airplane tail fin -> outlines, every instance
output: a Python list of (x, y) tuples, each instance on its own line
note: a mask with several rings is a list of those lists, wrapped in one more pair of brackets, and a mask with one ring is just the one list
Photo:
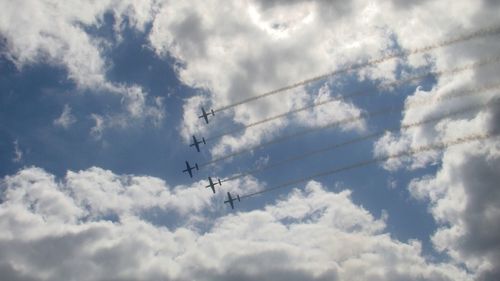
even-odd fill
[(197, 162), (196, 164), (195, 162), (195, 166), (198, 171), (199, 169)]
[(219, 185), (222, 185), (221, 181), (222, 180), (218, 179)]
[(238, 201), (240, 201), (240, 196), (238, 194), (237, 197)]
[(204, 138), (202, 136), (202, 140), (205, 145), (206, 143), (206, 142)]
[(211, 112), (213, 116), (215, 115), (214, 111), (215, 110), (211, 109)]

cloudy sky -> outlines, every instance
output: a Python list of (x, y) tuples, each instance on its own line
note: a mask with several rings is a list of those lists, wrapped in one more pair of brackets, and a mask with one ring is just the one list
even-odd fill
[[(368, 280), (500, 280), (500, 141), (500, 80), (500, 2), (492, 0), (429, 1), (425, 0), (350, 1), (264, 0), (221, 1), (117, 0), (87, 1), (81, 0), (0, 0), (0, 274), (2, 280)], [(227, 192), (243, 197), (233, 210), (223, 203)], [(201, 105), (216, 112), (207, 125), (198, 117)], [(189, 146), (192, 135), (208, 140), (199, 153)], [(205, 187), (208, 175), (223, 181), (214, 194)], [(182, 172), (186, 160), (200, 167), (192, 179)]]

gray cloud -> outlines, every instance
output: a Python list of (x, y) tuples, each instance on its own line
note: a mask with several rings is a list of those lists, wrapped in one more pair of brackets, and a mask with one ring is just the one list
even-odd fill
[[(500, 134), (500, 106), (495, 106), (497, 107), (494, 107), (489, 111), (491, 115), (491, 120), (488, 122), (489, 126), (486, 130), (490, 131), (495, 134)], [(491, 101), (494, 102), (498, 102), (500, 99), (499, 97), (498, 99)]]
[(181, 21), (176, 23), (172, 25), (172, 30), (177, 36), (174, 41), (182, 42), (182, 48), (189, 48), (188, 52), (196, 53), (198, 55), (205, 55), (206, 47), (207, 36), (209, 36), (208, 32), (204, 29), (201, 17), (193, 12), (188, 12), (185, 16)]
[(5, 281), (37, 281), (42, 280), (34, 277), (27, 276), (20, 271), (21, 270), (16, 270), (11, 264), (5, 263), (1, 263), (0, 266), (0, 276), (2, 276), (2, 280)]
[[(497, 184), (500, 180), (500, 176), (498, 173), (498, 167), (500, 167), (500, 157), (487, 159), (485, 155), (472, 155), (467, 158), (467, 162), (462, 164), (452, 175), (455, 184), (462, 184), (465, 188), (467, 199), (465, 210), (463, 212), (464, 233), (462, 235), (458, 247), (460, 251), (466, 258), (483, 257), (488, 259), (492, 264), (493, 268), (485, 270), (486, 271), (481, 273), (485, 276), (492, 275), (500, 270), (500, 223), (500, 209), (499, 205), (500, 199), (500, 190)], [(500, 275), (496, 275), (496, 280)]]
[(428, 1), (429, 0), (391, 0), (392, 3), (399, 9), (408, 9), (416, 6), (421, 5)]
[(282, 8), (283, 6), (287, 6), (299, 4), (315, 4), (317, 11), (326, 21), (330, 21), (333, 19), (350, 16), (353, 11), (354, 7), (354, 1), (344, 0), (333, 1), (325, 0), (293, 0), (289, 1), (285, 0), (258, 0), (259, 5), (264, 11), (269, 9), (276, 8)]
[(424, 196), (430, 200), (432, 214), (441, 225), (433, 236), (433, 242), (439, 250), (447, 252), (458, 262), (464, 262), (468, 268), (475, 271), (477, 280), (498, 280), (498, 271), (500, 267), (500, 239), (498, 235), (500, 228), (497, 222), (500, 221), (500, 208), (498, 204), (500, 200), (500, 191), (497, 187), (500, 177), (498, 173), (498, 168), (500, 164), (500, 155), (490, 150), (497, 140), (496, 139), (480, 144), (472, 144), (467, 147), (444, 153), (443, 167), (435, 177), (426, 178), (415, 181), (411, 184), (410, 189), (416, 197)]

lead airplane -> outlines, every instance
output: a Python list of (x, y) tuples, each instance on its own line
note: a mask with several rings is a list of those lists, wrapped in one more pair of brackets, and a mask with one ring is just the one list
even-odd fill
[(188, 161), (185, 161), (186, 165), (186, 169), (181, 172), (185, 172), (189, 173), (189, 174), (191, 178), (193, 177), (192, 172), (193, 169), (199, 170), (198, 164), (196, 163), (195, 162), (195, 166), (192, 167), (190, 166)]
[(229, 199), (223, 202), (225, 203), (229, 203), (232, 209), (234, 209), (234, 205), (233, 201), (235, 201), (237, 199), (240, 203), (240, 197), (238, 194), (236, 198), (233, 198), (230, 193), (231, 192), (227, 192), (228, 198)]
[(203, 114), (198, 117), (200, 118), (204, 118), (204, 119), (207, 124), (209, 123), (208, 116), (212, 115), (213, 117), (215, 114), (213, 110), (212, 108), (211, 111), (212, 112), (207, 113), (203, 107), (201, 107), (202, 113)]
[(200, 141), (199, 142), (193, 134), (192, 139), (193, 137), (193, 143), (189, 145), (191, 146), (189, 147), (195, 146), (195, 148), (196, 148), (199, 153), (200, 151), (199, 144), (203, 143), (206, 144), (206, 142), (204, 138), (202, 136), (202, 140)]
[[(209, 175), (208, 179), (209, 181), (209, 185), (206, 186), (206, 188), (210, 187), (215, 195), (215, 187), (217, 183), (215, 183), (213, 182), (211, 177)], [(218, 184), (221, 185), (222, 185), (221, 181), (222, 180), (218, 179)]]

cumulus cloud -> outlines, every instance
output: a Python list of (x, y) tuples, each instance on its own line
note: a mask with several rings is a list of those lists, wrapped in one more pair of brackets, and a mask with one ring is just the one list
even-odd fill
[[(336, 121), (347, 120), (361, 116), (362, 112), (361, 110), (351, 103), (340, 101), (334, 101), (328, 106), (320, 106), (304, 112), (299, 113), (297, 116), (297, 123), (305, 125), (309, 127), (319, 127), (328, 125)], [(319, 90), (317, 95), (312, 103), (317, 104), (334, 99), (329, 86), (325, 83)], [(359, 122), (347, 122), (339, 127), (344, 130), (353, 130), (362, 131), (367, 128), (364, 120), (360, 118)]]
[[(90, 27), (100, 27), (104, 22), (104, 15), (111, 12), (116, 18), (115, 30), (119, 36), (125, 17), (131, 27), (144, 31), (145, 24), (150, 21), (155, 9), (155, 1), (101, 1), (94, 3), (76, 0), (60, 2), (47, 1), (0, 1), (0, 9), (4, 12), (0, 22), (0, 34), (6, 43), (2, 54), (8, 58), (21, 70), (24, 66), (36, 63), (45, 63), (62, 66), (67, 70), (68, 78), (74, 81), (79, 88), (94, 92), (114, 94), (122, 97), (125, 108), (128, 113), (127, 118), (137, 119), (139, 117), (145, 119), (149, 117), (148, 112), (159, 110), (154, 101), (147, 103), (148, 95), (138, 85), (121, 85), (107, 81), (106, 74), (109, 61), (103, 55), (104, 51), (113, 44), (110, 38), (102, 38), (91, 35), (86, 29)], [(159, 114), (155, 114), (152, 118), (153, 122), (157, 122)], [(65, 127), (63, 119), (58, 124)]]
[(71, 111), (71, 107), (67, 104), (65, 104), (63, 110), (63, 111), (59, 117), (53, 121), (53, 124), (57, 126), (59, 126), (65, 129), (67, 129), (73, 124), (76, 122), (76, 119), (74, 115), (72, 115)]
[[(36, 62), (45, 62), (65, 66), (71, 78), (81, 87), (114, 93), (122, 96), (124, 108), (130, 118), (149, 118), (156, 124), (163, 115), (153, 99), (137, 85), (117, 85), (106, 80), (107, 60), (103, 55), (114, 40), (87, 33), (85, 28), (103, 25), (105, 13), (115, 16), (115, 37), (119, 37), (125, 23), (138, 31), (145, 32), (147, 23), (153, 25), (148, 36), (151, 47), (160, 55), (169, 55), (179, 61), (175, 66), (181, 82), (204, 91), (203, 98), (188, 98), (184, 106), (184, 118), (180, 126), (182, 135), (186, 142), (192, 133), (206, 133), (196, 118), (200, 104), (217, 108), (321, 74), (340, 69), (345, 66), (383, 56), (397, 47), (406, 50), (433, 44), (458, 33), (491, 24), (490, 19), (497, 7), (488, 2), (459, 1), (451, 7), (444, 2), (416, 1), (404, 5), (401, 1), (386, 1), (375, 3), (363, 0), (348, 1), (246, 1), (239, 3), (221, 3), (217, 0), (196, 3), (153, 0), (143, 1), (102, 1), (97, 6), (75, 0), (55, 4), (50, 1), (0, 2), (5, 15), (0, 22), (0, 32), (8, 44), (5, 55), (20, 67)], [(314, 102), (310, 89), (299, 89), (275, 97), (244, 104), (222, 115), (238, 125), (250, 123)], [(394, 80), (398, 64), (403, 62), (415, 68), (432, 62), (439, 68), (453, 63), (457, 53), (466, 60), (473, 58), (469, 48), (457, 47), (453, 52), (436, 49), (429, 53), (413, 56), (403, 60), (393, 60), (364, 69), (358, 73), (359, 79)], [(217, 156), (223, 147), (232, 151), (271, 138), (283, 128), (297, 123), (284, 120), (269, 123), (231, 138), (222, 139), (212, 154)], [(331, 103), (329, 112), (348, 112), (359, 110), (353, 104)], [(312, 126), (322, 122), (323, 118), (312, 118), (305, 124)], [(478, 45), (475, 49), (478, 53), (489, 48)], [(113, 124), (126, 124), (130, 122), (107, 122)], [(19, 17), (16, 10), (24, 13)], [(313, 113), (324, 116), (324, 112)], [(126, 116), (115, 116), (123, 120)], [(352, 109), (345, 111), (346, 105)], [(212, 9), (221, 6), (225, 9)]]
[(430, 200), (430, 211), (440, 226), (432, 237), (432, 241), (437, 249), (447, 253), (456, 261), (465, 263), (468, 268), (477, 273), (477, 280), (496, 280), (499, 275), (500, 263), (500, 241), (498, 237), (500, 230), (496, 222), (500, 220), (500, 209), (498, 205), (500, 194), (497, 187), (497, 183), (500, 179), (497, 172), (498, 165), (500, 165), (500, 151), (497, 138), (483, 143), (470, 144), (450, 150), (444, 154), (442, 167), (435, 176), (429, 176), (411, 181), (410, 190), (416, 198)]
[[(15, 177), (4, 180), (7, 196), (1, 204), (2, 237), (0, 269), (13, 279), (62, 280), (83, 272), (82, 279), (158, 279), (163, 276), (174, 280), (211, 279), (263, 279), (273, 274), (276, 280), (298, 276), (304, 279), (377, 280), (494, 280), (500, 273), (495, 223), (498, 219), (495, 169), (498, 165), (498, 141), (492, 141), (421, 154), (387, 163), (385, 168), (420, 167), (442, 161), (440, 172), (412, 182), (410, 189), (415, 197), (429, 199), (431, 212), (440, 226), (433, 238), (436, 248), (449, 254), (455, 263), (464, 263), (473, 276), (451, 264), (430, 264), (421, 257), (419, 242), (401, 243), (383, 232), (383, 222), (362, 214), (345, 193), (335, 194), (311, 187), (304, 193), (298, 192), (259, 211), (226, 215), (216, 220), (207, 233), (189, 227), (173, 229), (157, 226), (141, 218), (137, 211), (160, 206), (156, 192), (165, 184), (153, 181), (141, 200), (145, 205), (135, 202), (123, 188), (132, 184), (125, 178), (101, 171), (70, 172), (63, 183), (40, 171), (29, 181), (8, 185)], [(175, 66), (181, 82), (202, 91), (202, 95), (185, 99), (181, 129), (184, 139), (194, 132), (208, 132), (195, 117), (201, 105), (217, 108), (356, 63), (384, 56), (394, 49), (412, 50), (495, 24), (500, 6), (493, 1), (422, 1), (231, 1), (211, 0), (193, 3), (186, 1), (100, 1), (96, 3), (75, 0), (62, 2), (34, 1), (1, 1), (0, 33), (6, 46), (4, 54), (20, 68), (36, 61), (65, 66), (70, 77), (79, 87), (119, 94), (128, 117), (158, 120), (162, 117), (162, 102), (151, 97), (139, 86), (114, 84), (106, 80), (107, 61), (103, 54), (110, 44), (105, 39), (91, 36), (84, 27), (102, 25), (104, 14), (111, 12), (117, 17), (115, 29), (118, 38), (125, 21), (141, 32), (150, 23), (149, 43), (158, 55), (168, 55), (179, 61)], [(400, 63), (409, 68), (429, 67), (437, 71), (445, 70), (493, 55), (500, 49), (499, 36), (488, 36), (365, 68), (354, 75), (360, 80), (394, 81)], [(375, 153), (393, 154), (397, 151), (442, 141), (472, 132), (498, 131), (498, 108), (491, 107), (396, 134), (387, 134), (375, 144)], [(354, 114), (363, 110), (350, 103), (338, 102), (324, 111), (319, 107), (304, 115), (312, 118), (285, 118), (245, 130), (242, 134), (223, 137), (211, 152), (216, 155), (271, 138), (288, 126), (315, 126), (330, 118), (333, 111)], [(235, 125), (248, 124), (313, 102), (319, 85), (311, 85), (249, 103), (218, 113)], [(407, 101), (425, 96), (440, 97), (470, 86), (477, 87), (497, 79), (500, 68), (496, 65), (438, 79), (431, 90), (417, 89)], [(499, 95), (495, 93), (405, 110), (401, 123), (411, 123), (472, 103), (486, 104)], [(105, 127), (126, 125), (125, 116), (103, 116), (94, 114), (95, 126), (90, 133), (99, 139)], [(340, 216), (334, 204), (353, 210), (352, 224), (327, 224)], [(93, 191), (83, 179), (89, 174), (108, 179)], [(300, 198), (291, 218), (280, 218), (279, 208), (291, 208), (287, 201)], [(333, 206), (319, 202), (320, 210), (304, 205), (316, 202), (318, 194), (331, 199)], [(189, 194), (192, 205), (203, 209), (208, 203)], [(49, 188), (35, 188), (34, 194), (13, 192), (38, 184)], [(102, 220), (110, 210), (119, 215), (119, 222)], [(288, 242), (303, 237), (305, 232), (317, 238), (292, 244)], [(312, 254), (306, 254), (301, 243), (311, 243)], [(249, 225), (254, 227), (251, 232), (237, 231)], [(97, 265), (107, 262), (109, 273)], [(48, 249), (61, 249), (57, 254), (47, 254)], [(134, 179), (141, 187), (144, 179)], [(281, 233), (279, 240), (271, 234)]]
[[(374, 143), (374, 155), (379, 156), (399, 153), (417, 146), (426, 145), (436, 141), (440, 142), (470, 134), (494, 133), (494, 128), (488, 124), (487, 118), (499, 104), (498, 88), (491, 88), (485, 91), (480, 90), (482, 85), (475, 88), (461, 82), (456, 85), (448, 85), (441, 88), (437, 87), (429, 91), (423, 91), (418, 87), (413, 95), (408, 97), (406, 101), (407, 106), (401, 122), (401, 127), (405, 127), (409, 124), (414, 124), (426, 120), (431, 120), (445, 116), (449, 116), (437, 122), (429, 122), (421, 126), (413, 127), (409, 130), (405, 129), (398, 133), (388, 132)], [(434, 163), (439, 160), (441, 154), (436, 151), (419, 154), (411, 157), (405, 157), (397, 159), (390, 159), (384, 163), (384, 168), (394, 171), (400, 168), (404, 167), (413, 169), (423, 167), (430, 163)], [(461, 93), (468, 92), (474, 93), (473, 95), (448, 99)], [(476, 83), (472, 81), (472, 85)], [(461, 112), (463, 114), (455, 114)]]
[[(412, 168), (425, 167), (432, 163), (440, 163), (438, 172), (413, 180), (409, 188), (414, 197), (429, 203), (429, 210), (438, 224), (438, 228), (431, 238), (436, 249), (448, 254), (454, 262), (464, 264), (469, 271), (474, 273), (473, 280), (497, 280), (500, 272), (498, 234), (499, 230), (493, 221), (499, 221), (497, 182), (496, 172), (499, 158), (498, 136), (487, 140), (467, 144), (445, 149), (441, 152), (426, 153), (400, 159), (391, 159), (383, 164), (386, 169), (394, 171), (401, 168)], [(435, 85), (429, 91), (418, 87), (414, 93), (406, 99), (407, 106), (403, 113), (401, 125), (415, 122), (472, 105), (486, 105), (478, 110), (455, 115), (440, 121), (397, 133), (387, 133), (374, 144), (374, 154), (379, 155), (403, 151), (413, 147), (476, 133), (498, 134), (498, 107), (499, 92), (497, 88), (467, 97), (444, 101), (448, 97), (461, 92), (480, 88), (498, 81), (497, 73), (500, 69), (496, 63), (483, 68), (474, 69), (457, 75), (438, 77)], [(446, 49), (433, 52), (434, 66), (438, 71), (453, 67), (459, 63), (465, 63), (496, 55), (500, 42), (494, 36), (474, 42), (459, 44)], [(493, 19), (492, 13), (497, 12), (499, 7), (486, 1), (480, 1), (472, 5), (458, 19), (464, 27), (487, 26), (489, 20)], [(421, 6), (438, 7), (437, 2), (426, 1), (422, 4), (407, 6), (402, 5), (397, 8), (419, 13)], [(430, 101), (423, 107), (409, 106), (425, 100)], [(460, 2), (458, 6), (464, 7), (470, 3)], [(448, 14), (459, 12), (452, 8)], [(451, 22), (443, 22), (440, 26), (446, 26)], [(465, 21), (472, 18), (475, 24)], [(436, 32), (425, 36), (435, 36)]]
[[(262, 209), (244, 213), (223, 211), (201, 228), (192, 223), (194, 217), (210, 211), (213, 200), (200, 186), (185, 186), (171, 187), (162, 180), (144, 176), (120, 175), (98, 168), (75, 172), (69, 171), (64, 179), (57, 179), (52, 175), (38, 168), (27, 168), (2, 180), (2, 202), (0, 206), (0, 273), (14, 280), (207, 280), (469, 280), (469, 274), (453, 264), (428, 262), (422, 255), (420, 242), (413, 240), (406, 243), (395, 240), (385, 230), (385, 216), (378, 219), (350, 200), (350, 191), (330, 192), (316, 182), (309, 182), (304, 191), (296, 190)], [(181, 222), (174, 226), (157, 225), (143, 214), (152, 208), (162, 209), (162, 216), (179, 213)], [(110, 211), (116, 215), (115, 220), (109, 217)]]
[[(219, 108), (319, 75), (344, 68), (350, 65), (386, 56), (396, 50), (417, 50), (425, 46), (438, 46), (440, 42), (491, 25), (494, 12), (485, 10), (482, 2), (459, 1), (451, 8), (445, 2), (425, 1), (415, 1), (405, 4), (400, 1), (380, 1), (376, 3), (363, 0), (347, 1), (247, 1), (240, 3), (223, 4), (224, 9), (210, 9), (222, 5), (216, 0), (196, 4), (164, 2), (155, 17), (149, 39), (154, 50), (160, 55), (170, 55), (179, 60), (178, 69), (179, 78), (186, 84), (203, 90), (203, 96), (186, 99), (181, 127), (181, 133), (186, 142), (193, 132), (206, 136), (208, 131), (196, 118), (200, 106)], [(460, 62), (468, 62), (478, 58), (477, 54), (491, 53), (496, 48), (483, 44), (461, 42), (443, 48), (435, 48), (427, 52), (391, 60), (364, 68), (355, 74), (359, 80), (367, 79), (385, 83), (395, 81), (400, 63), (410, 68), (433, 67), (439, 70), (451, 68)], [(354, 112), (362, 110), (353, 105), (339, 102), (330, 104), (328, 109), (315, 108), (310, 118), (285, 118), (247, 129), (243, 133), (221, 138), (211, 152), (214, 157), (260, 143), (277, 135), (284, 127), (298, 125), (317, 126), (329, 117), (324, 114), (334, 112), (345, 113), (345, 119)], [(224, 128), (225, 119), (237, 125), (249, 124), (314, 102), (315, 86), (293, 90), (239, 105), (217, 113), (224, 116), (216, 121)], [(361, 123), (356, 128), (348, 127), (343, 129), (360, 129)], [(491, 43), (494, 39), (480, 38)]]
[[(327, 24), (323, 20), (321, 11), (337, 12), (337, 8), (344, 5), (331, 5), (326, 2), (303, 1), (288, 5), (274, 5), (268, 8), (261, 7), (260, 3), (248, 2), (225, 4), (226, 9), (210, 9), (221, 4), (217, 1), (206, 1), (202, 4), (192, 5), (185, 3), (169, 3), (163, 6), (153, 22), (153, 27), (149, 37), (151, 44), (159, 54), (168, 54), (177, 58), (183, 63), (177, 68), (181, 80), (191, 86), (209, 90), (203, 103), (216, 109), (274, 89), (292, 84), (318, 74), (333, 70), (362, 54), (375, 56), (382, 49), (386, 48), (386, 42), (373, 40), (375, 34), (383, 35), (383, 30), (359, 28), (359, 32), (351, 35), (350, 41), (356, 41), (357, 45), (351, 48), (343, 41), (347, 23), (335, 17)], [(314, 95), (309, 94), (307, 89), (300, 88), (292, 91), (242, 105), (229, 111), (229, 116), (235, 124), (248, 124), (314, 102)], [(212, 155), (217, 155), (224, 149), (234, 151), (244, 146), (255, 144), (272, 137), (283, 128), (291, 124), (288, 120), (277, 120), (246, 131), (242, 134), (221, 139), (218, 148), (212, 151)], [(199, 111), (199, 97), (196, 102), (188, 100), (185, 104), (191, 106), (189, 110), (185, 109), (183, 126), (190, 129), (181, 132), (186, 140), (192, 132), (201, 132), (195, 124), (201, 124), (193, 119), (194, 113)], [(332, 112), (344, 112), (345, 105), (339, 101), (328, 108)], [(314, 120), (322, 123), (323, 117), (301, 124), (311, 126)], [(344, 28), (335, 29), (337, 21)], [(360, 23), (352, 22), (353, 30)], [(316, 32), (321, 25), (322, 33)]]
[[(383, 56), (395, 48), (414, 50), (424, 46), (429, 46), (474, 30), (495, 25), (499, 8), (493, 1), (456, 1), (451, 6), (445, 1), (370, 1), (253, 1), (226, 4), (224, 9), (209, 9), (218, 5), (218, 1), (206, 1), (204, 5), (189, 8), (189, 4), (165, 5), (153, 23), (150, 41), (159, 54), (168, 53), (183, 62), (178, 69), (181, 80), (187, 84), (209, 90), (205, 103), (217, 108), (222, 105), (231, 104), (255, 95), (331, 71), (352, 63)], [(429, 196), (443, 189), (447, 191), (436, 195), (440, 199), (431, 199), (432, 210), (437, 209), (446, 212), (435, 218), (457, 236), (446, 243), (441, 238), (436, 246), (454, 256), (455, 261), (478, 259), (482, 262), (468, 263), (468, 269), (479, 272), (478, 277), (494, 280), (493, 276), (499, 272), (496, 262), (498, 251), (494, 240), (488, 239), (491, 252), (465, 251), (460, 244), (461, 238), (480, 243), (481, 239), (476, 239), (454, 220), (457, 215), (462, 221), (467, 213), (454, 211), (455, 206), (463, 206), (470, 200), (478, 200), (477, 207), (485, 197), (466, 192), (453, 194), (451, 184), (443, 187), (432, 184), (434, 191), (422, 189), (421, 196)], [(364, 69), (358, 73), (359, 78), (389, 82), (395, 80), (397, 67), (400, 62), (411, 68), (428, 67), (440, 71), (496, 55), (500, 42), (495, 35), (467, 42), (463, 42)], [(394, 154), (412, 147), (417, 147), (474, 132), (482, 133), (496, 124), (487, 118), (492, 112), (491, 107), (480, 112), (451, 117), (436, 124), (430, 124), (395, 134), (387, 134), (374, 145), (376, 155)], [(469, 87), (479, 87), (496, 79), (499, 68), (494, 66), (445, 77), (438, 77), (436, 85), (428, 91), (419, 88), (408, 101), (425, 96), (438, 98)], [(300, 98), (303, 93), (299, 89), (274, 99), (260, 100), (234, 108), (232, 118), (235, 123), (244, 124), (266, 118), (278, 109), (291, 109), (308, 99)], [(444, 103), (437, 102), (424, 107), (408, 109), (403, 112), (402, 124), (410, 124), (472, 104), (487, 104), (497, 93), (470, 98)], [(254, 130), (247, 130), (242, 135), (223, 138), (212, 153), (216, 155), (225, 149), (235, 149), (239, 143), (257, 143), (271, 136), (282, 128), (291, 124), (289, 119)], [(428, 152), (405, 158), (388, 160), (385, 167), (394, 170), (402, 167), (417, 168), (445, 160), (448, 154), (462, 155), (461, 151), (454, 148), (442, 152)], [(480, 222), (496, 217), (490, 201), (483, 201), (490, 211), (476, 212)], [(499, 166), (487, 161), (493, 155), (485, 153), (482, 157), (490, 168)], [(490, 233), (499, 233), (493, 228), (489, 228), (486, 223), (482, 226)], [(498, 146), (496, 141), (487, 143), (490, 150)], [(492, 179), (485, 185), (491, 188), (497, 185)], [(185, 109), (185, 116), (193, 113)], [(195, 121), (185, 117), (184, 122)], [(455, 185), (464, 185), (468, 182), (459, 182)], [(300, 103), (291, 102), (295, 97)], [(473, 186), (467, 186), (467, 190), (473, 190)], [(471, 169), (479, 174), (478, 169)], [(231, 13), (236, 10), (244, 12)]]

